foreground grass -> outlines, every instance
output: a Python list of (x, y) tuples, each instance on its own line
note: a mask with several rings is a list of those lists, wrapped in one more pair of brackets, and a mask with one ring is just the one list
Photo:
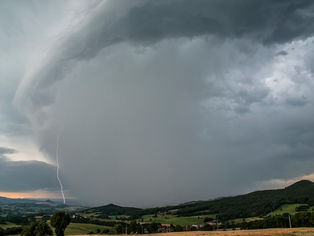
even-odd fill
[(284, 228), (286, 229), (273, 229), (251, 230), (242, 230), (220, 231), (205, 231), (183, 232), (169, 233), (149, 234), (152, 236), (271, 236), (269, 235), (278, 236), (307, 236), (314, 235), (314, 228), (294, 228), (290, 229)]

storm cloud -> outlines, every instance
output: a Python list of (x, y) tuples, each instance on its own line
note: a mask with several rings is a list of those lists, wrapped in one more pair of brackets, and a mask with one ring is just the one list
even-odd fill
[(0, 155), (13, 153), (16, 152), (14, 149), (0, 147)]
[(41, 189), (55, 191), (56, 187), (55, 174), (55, 168), (47, 163), (36, 161), (11, 161), (4, 157), (0, 156), (0, 187), (1, 191), (8, 192), (12, 191), (13, 192), (29, 191)]
[[(257, 184), (277, 179), (293, 179), (313, 173), (314, 109), (313, 53), (314, 13), (314, 3), (310, 1), (272, 1), (242, 0), (234, 1), (212, 0), (162, 0), (158, 1), (138, 0), (130, 1), (109, 0), (105, 1), (69, 1), (66, 7), (56, 1), (56, 12), (45, 17), (42, 12), (47, 10), (45, 4), (33, 2), (38, 11), (30, 12), (27, 6), (20, 8), (19, 20), (23, 23), (27, 18), (43, 20), (37, 32), (30, 24), (7, 27), (24, 31), (33, 30), (38, 37), (25, 39), (41, 42), (36, 53), (28, 64), (19, 67), (16, 83), (8, 85), (15, 92), (4, 97), (15, 104), (5, 109), (10, 114), (2, 119), (7, 121), (9, 116), (17, 117), (13, 127), (21, 127), (35, 141), (42, 152), (54, 160), (56, 135), (60, 136), (61, 169), (69, 191), (73, 197), (95, 204), (115, 203), (142, 206), (160, 205), (236, 194), (266, 186)], [(11, 33), (6, 39), (24, 34)], [(14, 4), (6, 9), (15, 13)], [(38, 188), (44, 188), (45, 184), (37, 183)], [(7, 69), (7, 74), (14, 73), (13, 69)], [(32, 168), (41, 164), (32, 162)], [(53, 186), (47, 178), (47, 187)], [(3, 41), (3, 35), (0, 44), (4, 50)], [(15, 176), (24, 175), (16, 171)]]
[(187, 0), (176, 0), (170, 1), (164, 0), (155, 2), (144, 0), (131, 2), (119, 1), (106, 1), (95, 4), (85, 18), (71, 28), (71, 34), (60, 37), (60, 41), (56, 44), (44, 58), (38, 69), (31, 72), (21, 85), (17, 94), (17, 101), (27, 98), (24, 89), (32, 94), (27, 103), (23, 100), (23, 106), (27, 105), (29, 109), (33, 110), (53, 101), (54, 93), (50, 90), (55, 82), (62, 79), (67, 71), (78, 61), (91, 58), (98, 54), (102, 49), (111, 45), (123, 42), (128, 42), (146, 46), (164, 39), (186, 37), (191, 38), (204, 35), (218, 35), (222, 40), (230, 38), (242, 37), (263, 43), (282, 43), (296, 39), (311, 36), (314, 28), (313, 14), (314, 4), (308, 1), (256, 1), (241, 0), (236, 2), (211, 0), (212, 1), (198, 0), (192, 2)]

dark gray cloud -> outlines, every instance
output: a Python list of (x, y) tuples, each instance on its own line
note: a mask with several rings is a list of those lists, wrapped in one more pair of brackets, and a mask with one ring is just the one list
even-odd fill
[(46, 190), (55, 191), (57, 187), (55, 173), (55, 167), (43, 162), (35, 161), (11, 161), (4, 157), (0, 157), (0, 191), (4, 192), (15, 191), (19, 192), (21, 191), (25, 191), (40, 190), (44, 189)]
[(285, 56), (289, 54), (285, 51), (283, 50), (279, 52), (276, 54), (279, 56)]
[(95, 1), (76, 13), (74, 23), (60, 31), (55, 41), (39, 60), (35, 56), (34, 65), (25, 72), (15, 97), (15, 105), (28, 117), (35, 139), (43, 152), (55, 156), (55, 136), (60, 135), (61, 170), (73, 195), (94, 204), (111, 202), (141, 206), (180, 202), (240, 193), (249, 189), (258, 182), (279, 178), (294, 178), (311, 172), (313, 148), (314, 113), (313, 78), (313, 5), (311, 1), (265, 1), (249, 0), (229, 1), (175, 0), (145, 1), (141, 0), (129, 1), (110, 0), (105, 2)]
[[(313, 97), (310, 91), (301, 92), (308, 97), (309, 102), (303, 106), (291, 106), (286, 99), (298, 98), (298, 93), (292, 90), (289, 94), (282, 94), (276, 90), (285, 84), (279, 78), (276, 87), (266, 86), (265, 79), (274, 73), (268, 70), (282, 60), (276, 56), (275, 49), (240, 41), (222, 42), (201, 38), (193, 40), (167, 40), (153, 46), (141, 49), (128, 44), (119, 44), (108, 48), (89, 61), (80, 63), (65, 78), (58, 90), (56, 101), (46, 117), (52, 119), (52, 126), (40, 133), (41, 146), (50, 153), (54, 152), (53, 138), (58, 128), (62, 139), (61, 146), (63, 168), (64, 174), (71, 183), (73, 195), (93, 203), (111, 202), (138, 205), (172, 203), (196, 199), (205, 199), (217, 196), (239, 193), (248, 189), (255, 182), (273, 178), (285, 178), (311, 172), (312, 159), (308, 158), (313, 153), (312, 142), (312, 133)], [(284, 77), (290, 62), (288, 60), (285, 69), (272, 68)], [(303, 77), (303, 83), (297, 83), (297, 90), (304, 89), (308, 86)], [(299, 68), (289, 72), (289, 82), (300, 70)], [(258, 48), (255, 53), (246, 54), (253, 46)], [(295, 57), (291, 54), (292, 62)]]
[(11, 154), (16, 152), (17, 151), (13, 149), (0, 147), (0, 155), (7, 154)]
[(294, 106), (303, 106), (307, 104), (308, 102), (306, 98), (304, 97), (297, 97), (293, 98), (289, 98), (286, 100), (287, 104)]
[(143, 1), (130, 9), (126, 16), (120, 19), (116, 24), (112, 25), (111, 32), (115, 32), (115, 40), (131, 40), (141, 42), (154, 42), (163, 38), (182, 37), (192, 37), (209, 34), (216, 34), (223, 38), (234, 37), (250, 37), (255, 40), (267, 43), (281, 43), (289, 41), (299, 37), (307, 37), (313, 34), (313, 2), (303, 0), (301, 1), (285, 0), (275, 1), (269, 0), (263, 1), (253, 0), (242, 0), (234, 2), (230, 1), (212, 0), (198, 0), (194, 1), (184, 0), (176, 0), (172, 1), (162, 0), (160, 1)]
[(203, 0), (190, 1), (186, 0), (138, 1), (128, 2), (116, 0), (97, 5), (96, 10), (81, 24), (73, 28), (71, 34), (67, 37), (62, 38), (58, 48), (52, 48), (53, 51), (43, 63), (43, 67), (34, 73), (31, 77), (32, 85), (23, 85), (18, 94), (18, 99), (25, 99), (23, 92), (24, 87), (32, 91), (28, 102), (23, 103), (30, 109), (52, 103), (54, 99), (53, 84), (64, 77), (76, 61), (92, 58), (104, 48), (117, 43), (126, 42), (135, 43), (141, 45), (149, 45), (164, 39), (186, 37), (195, 37), (205, 35), (216, 35), (224, 39), (242, 37), (267, 44), (288, 42), (294, 39), (307, 37), (313, 34), (314, 21), (313, 16), (314, 4), (308, 0), (297, 1), (292, 0), (286, 1), (274, 1), (242, 0), (237, 2), (214, 0), (209, 1)]

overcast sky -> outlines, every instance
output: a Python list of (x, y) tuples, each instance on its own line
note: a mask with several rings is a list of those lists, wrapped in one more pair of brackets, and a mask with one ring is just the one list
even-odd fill
[(238, 194), (259, 189), (282, 187), (301, 178), (314, 179), (314, 2), (307, 0), (157, 0), (91, 0), (45, 1), (1, 0), (0, 5), (0, 193), (33, 193), (33, 197), (43, 197), (38, 193), (60, 194), (56, 174), (56, 138), (60, 137), (60, 174), (65, 188), (66, 196), (93, 205), (112, 203), (143, 207), (171, 204)]

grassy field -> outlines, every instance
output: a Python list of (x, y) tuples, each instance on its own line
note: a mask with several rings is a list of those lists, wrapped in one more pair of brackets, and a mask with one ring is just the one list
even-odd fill
[(150, 223), (154, 222), (167, 224), (182, 225), (180, 226), (195, 224), (203, 224), (204, 220), (205, 217), (209, 217), (214, 218), (217, 216), (213, 215), (207, 215), (197, 216), (183, 217), (179, 217), (174, 215), (168, 214), (158, 214), (157, 217), (154, 217), (154, 215), (147, 215), (143, 216), (143, 221), (146, 222)]
[(70, 223), (70, 224), (66, 229), (65, 234), (70, 235), (91, 234), (89, 233), (93, 232), (94, 234), (97, 233), (97, 229), (99, 229), (102, 233), (104, 229), (110, 229), (108, 230), (112, 229), (109, 227), (98, 225), (89, 224), (77, 223)]
[(10, 228), (17, 227), (21, 226), (10, 222), (6, 222), (6, 224), (0, 224), (0, 226), (3, 230), (4, 229)]
[(269, 215), (273, 216), (274, 215), (281, 215), (285, 213), (287, 213), (292, 214), (292, 215), (296, 213), (295, 208), (296, 210), (296, 207), (303, 205), (307, 205), (305, 204), (285, 204), (283, 205), (276, 210), (268, 214)]

